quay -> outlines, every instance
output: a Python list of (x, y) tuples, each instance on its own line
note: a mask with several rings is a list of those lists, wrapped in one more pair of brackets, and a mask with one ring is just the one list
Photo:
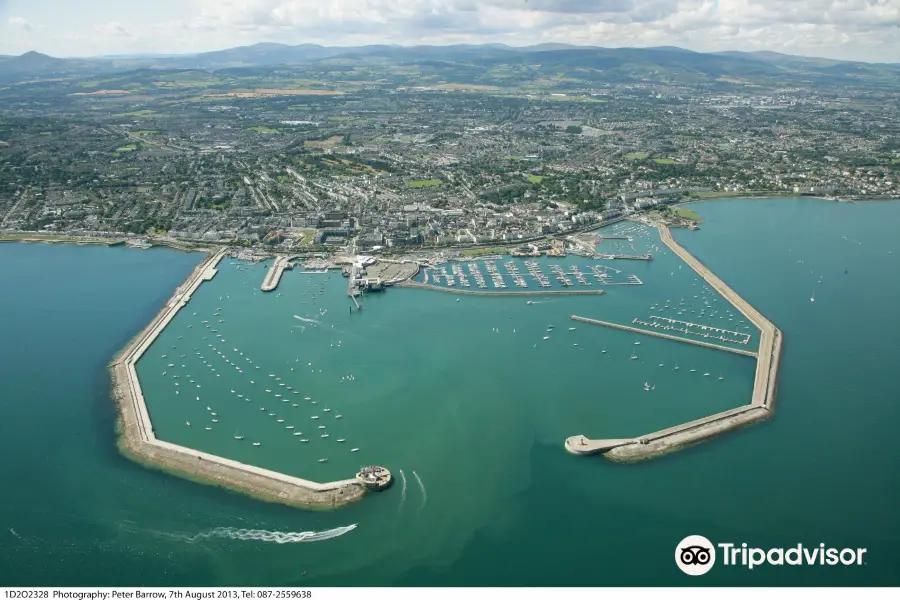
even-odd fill
[(119, 410), (117, 426), (119, 448), (124, 455), (139, 463), (184, 477), (191, 480), (235, 490), (263, 500), (301, 507), (324, 508), (336, 507), (363, 497), (367, 490), (355, 478), (325, 483), (314, 482), (257, 467), (160, 440), (156, 437), (136, 370), (136, 363), (183, 307), (189, 303), (191, 296), (204, 282), (212, 279), (218, 271), (216, 267), (228, 251), (223, 248), (214, 254), (207, 256), (176, 291), (160, 312), (123, 350), (109, 366), (112, 377), (113, 394)]
[(575, 315), (571, 315), (570, 319), (584, 323), (603, 326), (646, 335), (694, 345), (751, 357), (757, 359), (757, 353), (751, 351), (723, 346), (716, 344), (681, 337), (668, 334), (599, 320)]
[[(711, 286), (761, 331), (753, 391), (749, 404), (631, 439), (606, 439), (593, 440), (581, 435), (569, 437), (565, 442), (566, 451), (576, 455), (587, 455), (601, 453), (610, 460), (621, 462), (635, 462), (660, 456), (757, 422), (769, 419), (774, 413), (774, 400), (783, 339), (783, 333), (735, 292), (723, 281), (675, 241), (668, 227), (658, 225), (661, 240)], [(575, 319), (675, 340), (705, 346), (709, 344), (654, 332), (582, 318), (572, 317)], [(710, 345), (717, 349), (743, 354), (748, 352), (721, 346)]]
[(652, 260), (652, 254), (646, 254), (635, 255), (627, 254), (619, 254), (597, 253), (592, 258), (604, 260), (612, 260), (616, 259), (627, 260), (644, 260), (648, 261)]
[(529, 291), (483, 291), (466, 289), (462, 289), (446, 286), (441, 286), (412, 281), (408, 281), (397, 284), (396, 287), (400, 287), (432, 290), (463, 295), (467, 295), (488, 296), (492, 297), (499, 296), (539, 296), (582, 295), (604, 295), (606, 292), (602, 290), (546, 290), (548, 289)]
[(285, 270), (293, 268), (293, 264), (290, 262), (290, 258), (285, 256), (276, 257), (272, 265), (266, 275), (262, 283), (261, 288), (262, 292), (270, 292), (276, 289)]

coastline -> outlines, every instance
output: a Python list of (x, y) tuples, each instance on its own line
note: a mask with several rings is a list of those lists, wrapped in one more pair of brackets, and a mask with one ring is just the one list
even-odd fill
[(146, 467), (156, 469), (196, 482), (221, 487), (259, 499), (301, 508), (324, 509), (335, 508), (362, 498), (367, 491), (353, 479), (331, 482), (322, 484), (282, 474), (162, 441), (156, 438), (140, 386), (135, 367), (136, 363), (178, 311), (189, 302), (191, 294), (205, 281), (212, 279), (217, 272), (216, 267), (228, 251), (224, 248), (205, 257), (156, 316), (116, 356), (109, 366), (112, 382), (112, 395), (117, 407), (117, 446), (124, 456)]
[(660, 238), (670, 249), (759, 329), (761, 333), (751, 402), (746, 405), (630, 439), (594, 440), (578, 435), (566, 438), (565, 449), (572, 454), (584, 456), (601, 453), (608, 459), (617, 462), (631, 463), (658, 457), (702, 442), (753, 423), (771, 418), (774, 414), (774, 400), (783, 339), (783, 333), (728, 286), (710, 270), (674, 240), (668, 227), (658, 226)]

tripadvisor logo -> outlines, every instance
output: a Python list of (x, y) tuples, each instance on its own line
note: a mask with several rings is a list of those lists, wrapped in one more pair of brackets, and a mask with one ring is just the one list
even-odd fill
[(788, 548), (776, 548), (766, 549), (751, 547), (747, 544), (721, 543), (715, 545), (703, 536), (691, 535), (682, 540), (675, 549), (676, 564), (684, 573), (693, 576), (707, 574), (716, 563), (717, 553), (721, 558), (721, 565), (726, 566), (743, 566), (750, 570), (762, 565), (785, 566), (813, 565), (826, 566), (864, 566), (865, 548), (839, 548), (827, 547), (823, 544), (811, 547), (807, 547), (801, 544)]

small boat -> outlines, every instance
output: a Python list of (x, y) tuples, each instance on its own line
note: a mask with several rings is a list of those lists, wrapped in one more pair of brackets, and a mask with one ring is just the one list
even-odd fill
[(347, 440), (343, 438), (342, 438), (335, 440), (339, 443), (343, 443)]
[(321, 425), (317, 427), (320, 429), (326, 429), (326, 426), (325, 425)]
[(244, 438), (244, 436), (236, 435), (234, 437), (235, 440), (243, 440)]
[(317, 461), (320, 463), (324, 463), (328, 461), (328, 459), (326, 458), (322, 458)]
[(545, 336), (544, 335), (543, 340), (547, 340), (550, 339), (549, 336)]
[(186, 425), (189, 426), (191, 426), (191, 423), (188, 421), (186, 421)]
[(696, 369), (692, 369), (694, 368), (690, 369), (689, 368), (689, 372), (694, 373), (692, 372), (696, 372)]
[(257, 447), (262, 445), (260, 444), (262, 443), (257, 442), (254, 442), (252, 445)]
[(322, 434), (320, 437), (324, 439), (325, 438), (329, 438), (330, 436), (329, 434), (325, 433), (326, 434)]
[(639, 358), (638, 357), (634, 351), (632, 355), (630, 358), (631, 360), (635, 360)]
[(302, 432), (294, 432), (293, 435), (296, 436), (301, 436), (303, 435)]
[(359, 448), (355, 448), (351, 449), (351, 452), (358, 452), (359, 450)]
[(303, 443), (308, 443), (309, 440), (304, 438), (305, 439), (300, 439), (300, 442)]
[(338, 415), (335, 415), (335, 419), (340, 419), (344, 416), (340, 414), (336, 414)]
[(211, 422), (214, 423), (218, 423), (218, 420), (216, 419), (211, 419)]
[(277, 419), (277, 420), (278, 423), (282, 423), (286, 420), (282, 419)]
[(323, 412), (331, 412), (331, 409), (329, 408), (325, 408), (324, 407)]
[(633, 343), (635, 344), (633, 345), (641, 345), (641, 342), (637, 341)]
[(724, 376), (719, 376), (718, 379), (720, 381), (724, 380)]
[(677, 371), (677, 370), (681, 369), (680, 368), (676, 362), (676, 365), (673, 370)]
[(311, 419), (315, 420), (319, 418), (319, 416), (318, 415), (314, 415), (310, 417)]
[(205, 430), (210, 431), (212, 430), (212, 427), (205, 427)]
[(604, 347), (601, 352), (604, 354), (608, 353), (607, 352), (607, 351)]

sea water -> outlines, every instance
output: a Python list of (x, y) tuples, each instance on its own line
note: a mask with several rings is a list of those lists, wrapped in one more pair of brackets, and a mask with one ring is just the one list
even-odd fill
[[(571, 313), (626, 324), (667, 300), (703, 310), (695, 275), (662, 248), (652, 262), (609, 262), (642, 278), (644, 286), (608, 286), (606, 296), (550, 297), (482, 297), (399, 289), (364, 297), (364, 311), (349, 313), (344, 277), (286, 273), (276, 293), (258, 291), (265, 271), (223, 261), (218, 277), (203, 286), (138, 366), (159, 437), (319, 481), (346, 477), (363, 464), (384, 464), (397, 478), (394, 488), (333, 512), (311, 512), (271, 505), (139, 467), (116, 455), (113, 433), (114, 414), (105, 363), (159, 308), (200, 257), (172, 252), (62, 246), (0, 245), (5, 335), (0, 340), (2, 476), (13, 485), (0, 503), (0, 582), (61, 584), (576, 585), (689, 583), (673, 563), (674, 546), (688, 534), (755, 546), (826, 545), (870, 548), (863, 568), (715, 569), (702, 580), (715, 584), (897, 584), (898, 518), (893, 508), (900, 486), (892, 424), (897, 422), (897, 377), (890, 358), (898, 354), (896, 305), (900, 297), (893, 227), (900, 213), (897, 203), (851, 205), (784, 199), (697, 204), (705, 220), (702, 231), (677, 231), (676, 238), (786, 333), (775, 419), (654, 461), (630, 466), (570, 456), (561, 447), (566, 436), (619, 437), (635, 435), (748, 402), (754, 366), (749, 358), (569, 321)], [(242, 352), (261, 367), (253, 384), (209, 347), (205, 319), (226, 338), (213, 344), (237, 364)], [(313, 399), (285, 409), (275, 402), (269, 372)], [(282, 427), (294, 423), (311, 441), (302, 445)], [(186, 373), (203, 387), (183, 399)], [(218, 377), (195, 358), (195, 347), (214, 363)], [(571, 257), (551, 261), (585, 267), (590, 260)], [(328, 439), (308, 428), (317, 421), (327, 423)], [(277, 417), (244, 406), (260, 402)], [(207, 433), (210, 411), (221, 417)]]

